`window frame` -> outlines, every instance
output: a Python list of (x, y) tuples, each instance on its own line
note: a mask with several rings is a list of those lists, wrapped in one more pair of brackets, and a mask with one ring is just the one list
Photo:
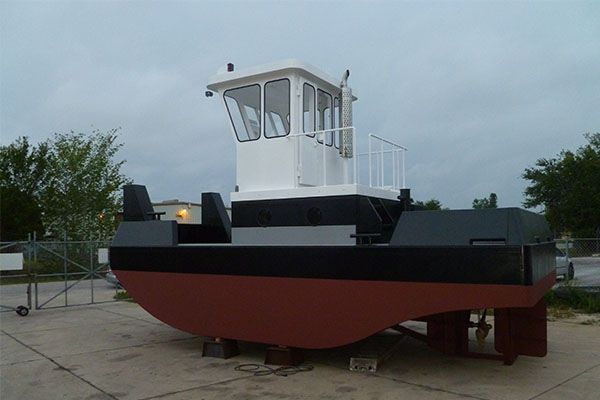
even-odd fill
[[(223, 101), (225, 104), (227, 112), (237, 140), (241, 143), (244, 143), (259, 140), (261, 136), (263, 127), (262, 128), (263, 122), (261, 117), (262, 115), (262, 108), (264, 108), (262, 104), (262, 88), (260, 84), (257, 83), (248, 85), (228, 89), (223, 92)], [(230, 96), (226, 96), (227, 92), (234, 90), (242, 89), (252, 87), (257, 86), (259, 90), (258, 94), (259, 96), (259, 106), (261, 109), (258, 114), (259, 114), (259, 126), (258, 135), (256, 138), (252, 139), (248, 133), (248, 130), (244, 122), (244, 127), (245, 127), (248, 138), (247, 140), (241, 140), (238, 133), (234, 121), (233, 123), (232, 115), (225, 97), (229, 97), (235, 101), (239, 109), (241, 110), (240, 104), (234, 97)]]
[[(311, 131), (316, 131), (316, 127), (317, 123), (316, 118), (316, 90), (314, 86), (307, 82), (303, 83), (302, 97), (302, 101), (301, 105), (302, 111), (302, 128), (303, 132), (301, 133), (306, 133), (305, 121), (304, 116), (304, 90), (305, 86), (312, 88), (313, 92), (313, 130)], [(313, 133), (314, 134), (307, 134), (306, 136), (313, 138), (317, 135)]]
[[(268, 81), (263, 84), (263, 91), (264, 95), (262, 115), (263, 121), (263, 125), (262, 129), (264, 133), (264, 137), (268, 139), (275, 139), (288, 136), (291, 131), (291, 83), (289, 78), (281, 78), (269, 81)], [(266, 106), (267, 92), (267, 85), (274, 82), (278, 82), (280, 81), (287, 81), (288, 85), (288, 115), (290, 116), (290, 120), (288, 120), (288, 127), (287, 132), (283, 135), (273, 136), (271, 137), (267, 136), (266, 124), (267, 114)], [(286, 116), (284, 115), (281, 122), (285, 121)]]
[[(317, 91), (315, 107), (315, 111), (318, 116), (319, 113), (318, 108), (318, 104), (319, 92), (323, 93), (324, 95), (329, 96), (331, 106), (329, 107), (330, 111), (330, 125), (333, 129), (334, 118), (333, 120), (333, 112), (334, 108), (333, 97), (330, 93), (318, 88)], [(333, 136), (334, 132), (323, 133), (323, 141), (320, 141), (317, 136), (317, 143), (321, 144), (325, 143), (326, 146), (332, 147), (334, 144), (334, 140)], [(326, 127), (324, 125), (322, 129), (318, 129), (318, 124), (319, 120), (317, 120), (315, 126), (317, 131), (322, 130), (331, 129)], [(331, 139), (331, 143), (327, 145), (328, 139), (328, 135)], [(324, 109), (322, 114), (324, 114), (326, 109)], [(325, 124), (325, 120), (323, 123)]]

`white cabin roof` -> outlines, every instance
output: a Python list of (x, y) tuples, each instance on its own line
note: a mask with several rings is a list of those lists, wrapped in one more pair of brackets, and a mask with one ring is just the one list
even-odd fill
[[(310, 77), (329, 89), (333, 93), (339, 91), (341, 78), (336, 79), (315, 67), (298, 59), (288, 59), (276, 62), (239, 70), (221, 72), (209, 78), (207, 88), (213, 91), (220, 91), (225, 88), (230, 88), (239, 85), (247, 84), (248, 81), (259, 80), (267, 78), (271, 75), (282, 75), (288, 73), (297, 73)], [(339, 71), (341, 76), (343, 71)], [(354, 96), (354, 100), (358, 99)]]

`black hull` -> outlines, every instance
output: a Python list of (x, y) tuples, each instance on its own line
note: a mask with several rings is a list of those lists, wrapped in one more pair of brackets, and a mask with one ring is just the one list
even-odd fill
[(520, 285), (531, 285), (547, 276), (554, 268), (554, 242), (521, 246), (472, 246), (428, 247), (362, 246), (252, 246), (218, 245), (147, 247), (111, 247), (111, 268), (119, 270), (269, 277), (381, 281), (485, 284)]

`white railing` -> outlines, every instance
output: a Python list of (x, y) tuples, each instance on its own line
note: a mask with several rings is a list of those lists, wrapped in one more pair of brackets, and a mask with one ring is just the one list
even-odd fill
[[(408, 149), (405, 147), (374, 134), (369, 134), (368, 139), (368, 145), (369, 149), (368, 153), (369, 173), (369, 186), (381, 188), (390, 188), (396, 190), (406, 187), (405, 164), (405, 154)], [(391, 185), (386, 185), (385, 173), (386, 171), (386, 158), (392, 168), (391, 181)], [(375, 184), (373, 184), (373, 169), (375, 172)], [(373, 161), (375, 161), (375, 168), (373, 168)], [(358, 154), (360, 156), (365, 154)]]
[[(357, 150), (355, 127), (344, 127), (292, 134), (290, 134), (286, 137), (295, 139), (299, 137), (314, 136), (322, 142), (322, 177), (323, 186), (328, 186), (327, 181), (327, 160), (326, 153), (327, 149), (337, 148), (325, 145), (327, 133), (336, 133), (350, 131), (352, 135), (352, 177), (345, 180), (345, 183), (354, 184), (360, 184), (360, 161), (359, 157), (368, 157), (368, 166), (369, 186), (378, 188), (387, 189), (398, 190), (406, 187), (405, 164), (405, 155), (407, 148), (391, 141), (370, 133), (368, 139), (368, 143), (369, 151), (365, 153), (358, 153)], [(391, 167), (391, 174), (389, 171), (387, 176), (391, 177), (391, 184), (386, 186), (386, 171), (387, 167)], [(296, 164), (296, 168), (300, 161), (298, 157)], [(334, 144), (336, 138), (332, 138)], [(298, 146), (295, 153), (298, 154)], [(295, 141), (297, 147), (298, 140)]]

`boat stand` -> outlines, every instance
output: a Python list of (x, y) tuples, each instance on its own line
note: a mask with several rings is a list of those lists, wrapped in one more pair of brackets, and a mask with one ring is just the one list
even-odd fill
[(403, 326), (399, 325), (390, 328), (422, 341), (445, 354), (473, 358), (500, 360), (506, 365), (512, 365), (519, 355), (543, 357), (547, 352), (547, 317), (545, 300), (541, 299), (533, 308), (503, 308), (494, 310), (494, 346), (497, 354), (474, 352), (469, 350), (469, 329), (479, 325), (470, 321), (471, 312), (467, 310), (437, 314), (423, 318), (418, 320), (427, 322), (427, 334), (423, 334)]
[(302, 364), (304, 361), (304, 354), (302, 349), (290, 347), (280, 346), (272, 346), (267, 348), (265, 358), (264, 364), (269, 365), (273, 365), (296, 366)]
[(237, 343), (237, 341), (228, 339), (218, 338), (205, 338), (203, 344), (203, 348), (202, 357), (209, 357), (225, 359), (239, 355), (240, 353)]

